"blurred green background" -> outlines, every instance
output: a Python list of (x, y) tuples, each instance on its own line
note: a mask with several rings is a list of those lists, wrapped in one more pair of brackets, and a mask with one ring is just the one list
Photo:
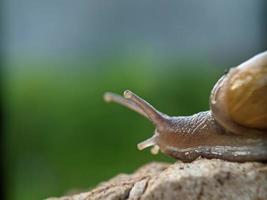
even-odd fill
[(4, 133), (3, 138), (4, 158), (5, 198), (18, 200), (41, 199), (51, 196), (59, 196), (73, 190), (85, 190), (120, 173), (130, 173), (142, 165), (152, 161), (175, 161), (162, 154), (154, 156), (147, 150), (140, 152), (136, 149), (136, 144), (152, 135), (154, 128), (150, 122), (137, 114), (119, 105), (104, 103), (103, 92), (110, 91), (122, 94), (125, 89), (130, 89), (145, 99), (161, 111), (170, 115), (188, 115), (208, 109), (209, 94), (214, 84), (227, 68), (238, 64), (266, 48), (266, 3), (262, 1), (239, 1), (233, 2), (229, 0), (220, 3), (207, 0), (201, 2), (195, 1), (117, 1), (55, 1), (7, 0), (2, 2), (4, 62), (3, 76)]

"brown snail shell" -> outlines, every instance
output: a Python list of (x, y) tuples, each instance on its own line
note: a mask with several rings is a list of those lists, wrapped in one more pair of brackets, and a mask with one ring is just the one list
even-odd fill
[(210, 106), (214, 117), (219, 123), (228, 128), (231, 132), (236, 133), (245, 132), (244, 129), (247, 129), (251, 131), (256, 130), (267, 130), (267, 53), (265, 52), (254, 57), (235, 68), (230, 69), (228, 73), (221, 78), (214, 87), (211, 93)]

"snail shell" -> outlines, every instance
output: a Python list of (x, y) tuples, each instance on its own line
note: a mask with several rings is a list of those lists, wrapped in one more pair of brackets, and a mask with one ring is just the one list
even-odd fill
[(227, 129), (233, 133), (244, 134), (251, 132), (265, 130), (267, 129), (267, 53), (265, 52), (258, 55), (247, 61), (235, 68), (230, 69), (228, 73), (221, 78), (214, 87), (211, 93), (210, 102), (210, 108), (215, 119), (226, 129)]

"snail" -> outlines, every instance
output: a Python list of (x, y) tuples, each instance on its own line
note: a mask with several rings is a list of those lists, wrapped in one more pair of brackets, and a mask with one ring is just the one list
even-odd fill
[(137, 146), (139, 150), (152, 146), (151, 152), (155, 154), (159, 151), (184, 162), (190, 162), (200, 157), (210, 159), (215, 158), (235, 162), (258, 161), (267, 161), (267, 51), (257, 55), (236, 67), (232, 68), (217, 81), (210, 94), (210, 110), (198, 113), (191, 116), (176, 116), (172, 117), (158, 111), (150, 104), (129, 90), (124, 91), (124, 97), (110, 92), (105, 93), (104, 98), (106, 102), (115, 102), (133, 110), (147, 118), (154, 124), (156, 128), (152, 137), (138, 144)]

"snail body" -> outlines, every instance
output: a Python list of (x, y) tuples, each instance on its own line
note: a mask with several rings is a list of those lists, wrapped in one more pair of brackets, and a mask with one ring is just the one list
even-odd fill
[(256, 56), (236, 67), (230, 69), (227, 74), (221, 77), (215, 85), (211, 92), (210, 99), (210, 110), (198, 113), (191, 116), (185, 116), (171, 117), (158, 111), (147, 102), (127, 89), (124, 93), (124, 97), (111, 93), (106, 93), (104, 97), (106, 101), (110, 102), (112, 101), (123, 105), (135, 111), (149, 119), (156, 127), (154, 134), (152, 137), (137, 145), (139, 150), (152, 146), (151, 152), (156, 153), (160, 151), (170, 156), (185, 162), (190, 162), (199, 157), (224, 159), (224, 160), (240, 162), (253, 161), (263, 161), (267, 160), (267, 51)]

